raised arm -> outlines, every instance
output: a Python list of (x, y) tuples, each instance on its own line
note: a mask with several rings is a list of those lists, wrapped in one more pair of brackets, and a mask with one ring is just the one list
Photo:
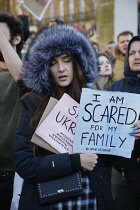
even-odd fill
[[(4, 62), (3, 65), (5, 65), (10, 72), (12, 76), (16, 83), (20, 81), (21, 79), (21, 70), (22, 62), (15, 49), (10, 43), (3, 32), (1, 28), (0, 29), (0, 51), (1, 51), (4, 58)], [(20, 36), (16, 36), (14, 41), (15, 43), (20, 42)]]

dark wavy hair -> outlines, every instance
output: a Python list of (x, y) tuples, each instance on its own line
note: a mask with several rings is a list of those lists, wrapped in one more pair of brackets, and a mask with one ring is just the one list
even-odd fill
[(4, 12), (0, 12), (0, 22), (2, 23), (6, 23), (10, 31), (11, 39), (10, 41), (13, 41), (14, 37), (18, 35), (22, 36), (21, 37), (21, 40), (19, 44), (17, 46), (17, 52), (18, 54), (21, 50), (24, 42), (23, 31), (24, 31), (23, 24), (22, 20), (16, 16), (12, 14)]

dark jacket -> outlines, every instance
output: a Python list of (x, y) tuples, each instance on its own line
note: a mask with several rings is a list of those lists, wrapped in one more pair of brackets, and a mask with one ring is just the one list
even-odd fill
[[(19, 102), (22, 106), (21, 113), (18, 124), (16, 132), (15, 143), (15, 164), (16, 170), (20, 176), (24, 179), (24, 182), (19, 204), (19, 209), (22, 210), (32, 209), (37, 210), (50, 209), (50, 205), (40, 205), (38, 195), (37, 186), (37, 182), (45, 182), (45, 181), (70, 174), (81, 169), (80, 158), (79, 154), (75, 154), (69, 155), (68, 153), (62, 154), (51, 154), (47, 151), (42, 149), (43, 155), (34, 157), (33, 152), (32, 144), (30, 142), (32, 136), (34, 131), (30, 126), (30, 120), (34, 113), (34, 111), (38, 104), (37, 100), (32, 97), (31, 95), (27, 95), (27, 96), (19, 100)], [(114, 210), (114, 207), (110, 189), (102, 160), (102, 159), (99, 155), (98, 164), (92, 172), (87, 172), (91, 183), (92, 188), (97, 200), (98, 210)], [(53, 168), (51, 163), (53, 159), (55, 162), (55, 168)]]
[[(137, 158), (140, 158), (140, 140), (136, 140), (134, 148), (131, 159), (127, 159), (125, 158), (119, 159), (119, 161), (113, 166), (119, 171), (123, 170), (123, 171), (125, 174), (127, 180), (130, 185), (132, 190), (133, 190), (134, 195), (140, 197), (140, 165), (137, 161)], [(140, 94), (140, 77), (137, 76), (137, 74), (131, 71), (128, 60), (129, 58), (129, 51), (130, 45), (137, 37), (135, 37), (130, 41), (126, 54), (124, 64), (124, 78), (115, 82), (107, 87), (107, 90), (110, 91), (119, 91), (124, 92), (135, 93)], [(138, 37), (138, 41), (140, 41), (139, 37)]]
[(28, 16), (24, 15), (20, 15), (17, 17), (21, 18), (22, 22), (23, 20), (24, 30), (24, 43), (28, 38), (30, 34), (29, 27), (29, 25)]
[(13, 78), (8, 69), (4, 69), (0, 68), (0, 171), (14, 171), (14, 153), (13, 155), (14, 147), (14, 140), (15, 132), (19, 115), (20, 111), (20, 107), (17, 101), (24, 93), (24, 89), (20, 88), (15, 82)]

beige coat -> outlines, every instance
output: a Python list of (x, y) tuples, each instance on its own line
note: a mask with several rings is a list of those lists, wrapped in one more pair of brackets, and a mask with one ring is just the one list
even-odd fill
[(116, 56), (116, 60), (113, 70), (115, 75), (115, 79), (118, 80), (122, 78), (123, 78), (124, 74), (124, 60), (125, 56), (121, 54), (120, 54)]

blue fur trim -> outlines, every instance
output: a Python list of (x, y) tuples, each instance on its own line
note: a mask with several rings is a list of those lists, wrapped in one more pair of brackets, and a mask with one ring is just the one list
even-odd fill
[(49, 89), (51, 85), (50, 74), (49, 66), (50, 58), (56, 56), (63, 54), (69, 54), (74, 56), (77, 60), (81, 67), (83, 74), (85, 78), (86, 82), (93, 82), (96, 80), (98, 72), (97, 60), (96, 53), (92, 45), (85, 35), (73, 27), (71, 26), (62, 25), (62, 26), (53, 27), (48, 29), (43, 30), (34, 40), (31, 45), (25, 57), (25, 61), (23, 67), (23, 80), (27, 88), (31, 90), (40, 94), (45, 92)]

